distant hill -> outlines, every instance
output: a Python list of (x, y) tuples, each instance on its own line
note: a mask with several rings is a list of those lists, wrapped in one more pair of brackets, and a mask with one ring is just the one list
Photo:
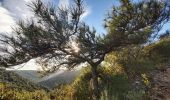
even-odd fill
[[(37, 72), (37, 70), (16, 70), (18, 69), (14, 70), (16, 69), (10, 70), (9, 69), (4, 72), (8, 73), (7, 72), (9, 73), (10, 71), (10, 74), (8, 74), (9, 77), (13, 77), (14, 75), (12, 74), (18, 75), (16, 76), (22, 77), (22, 79), (30, 80), (28, 81), (35, 84), (37, 84), (44, 87), (49, 89), (53, 89), (55, 87), (59, 84), (65, 83), (69, 83), (77, 77), (81, 71), (81, 69), (72, 70), (72, 71), (61, 69), (55, 72), (43, 77), (41, 77), (40, 73)], [(7, 76), (7, 75), (5, 76), (6, 78)]]
[(40, 85), (32, 82), (27, 79), (26, 79), (15, 73), (11, 71), (8, 71), (4, 69), (0, 69), (0, 82), (2, 83), (6, 83), (11, 84), (12, 88), (22, 89), (25, 90), (29, 91), (40, 90), (42, 89), (47, 90), (47, 89)]
[(55, 88), (57, 85), (62, 84), (69, 84), (70, 83), (80, 74), (81, 70), (74, 70), (72, 71), (61, 71), (61, 73), (57, 72), (59, 73), (55, 73), (51, 75), (48, 77), (48, 76), (43, 79), (37, 83), (50, 89), (51, 89)]

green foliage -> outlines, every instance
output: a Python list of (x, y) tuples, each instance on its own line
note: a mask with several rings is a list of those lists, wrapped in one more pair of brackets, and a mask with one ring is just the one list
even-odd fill
[[(124, 48), (119, 49), (119, 51), (113, 52), (107, 55), (107, 56), (101, 67), (98, 68), (98, 74), (99, 78), (98, 78), (100, 94), (100, 100), (148, 100), (148, 91), (144, 90), (151, 87), (150, 79), (147, 73), (154, 69), (155, 69), (155, 65), (159, 65), (164, 66), (162, 62), (167, 61), (164, 59), (169, 59), (168, 51), (170, 50), (169, 45), (170, 43), (169, 38), (165, 38), (167, 39), (160, 40), (159, 42), (144, 47), (138, 46), (134, 46), (134, 45)], [(12, 100), (22, 100), (26, 99), (33, 100), (48, 100), (52, 99), (61, 100), (91, 100), (92, 98), (92, 91), (91, 87), (92, 87), (91, 71), (88, 66), (87, 68), (82, 69), (82, 74), (75, 79), (71, 84), (62, 84), (55, 89), (49, 92), (45, 92), (44, 90), (39, 90), (38, 88), (34, 88), (34, 86), (30, 85), (31, 87), (24, 88), (25, 84), (27, 84), (23, 81), (16, 81), (16, 79), (22, 80), (15, 75), (11, 72), (10, 74), (6, 72), (1, 70), (1, 78), (4, 76), (13, 83), (1, 83), (0, 86), (0, 91), (1, 89), (0, 95), (1, 99)], [(141, 87), (137, 90), (134, 90), (132, 85), (131, 82), (136, 80), (132, 79), (137, 75), (141, 76), (140, 77), (140, 81), (146, 88)]]
[(102, 87), (103, 85), (104, 89), (102, 90), (102, 94), (101, 100), (103, 100), (102, 98), (107, 98), (108, 100), (112, 100), (113, 98), (117, 98), (119, 100), (123, 100), (125, 99), (125, 95), (128, 91), (130, 88), (129, 89), (130, 84), (128, 82), (127, 76), (121, 74), (119, 75), (115, 75), (111, 77), (110, 78), (108, 81), (103, 81)]
[[(138, 46), (133, 46), (135, 45), (119, 49), (119, 51), (113, 52), (111, 53), (106, 57), (105, 64), (110, 67), (114, 69), (114, 71), (119, 70), (119, 72), (123, 73), (128, 77), (126, 81), (122, 82), (122, 83), (126, 83), (127, 80), (128, 82), (128, 87), (129, 87), (125, 93), (124, 94), (120, 92), (122, 98), (121, 99), (116, 97), (114, 97), (114, 100), (138, 100), (136, 99), (143, 100), (147, 100), (148, 98), (147, 92), (149, 92), (145, 90), (148, 88), (150, 88), (150, 80), (146, 73), (150, 72), (153, 68), (154, 70), (155, 63), (144, 54), (143, 48), (142, 48)], [(121, 83), (116, 83), (116, 84), (120, 84)], [(119, 80), (121, 79), (119, 76)], [(138, 84), (135, 83), (137, 82)]]
[[(106, 21), (105, 26), (108, 31), (108, 33), (106, 36), (107, 41), (111, 41), (109, 42), (110, 47), (112, 45), (116, 46), (117, 45), (121, 46), (121, 45), (125, 46), (130, 44), (140, 44), (145, 43), (149, 40), (147, 39), (150, 38), (151, 34), (155, 32), (155, 30), (158, 30), (159, 24), (161, 24), (164, 19), (163, 19), (160, 17), (169, 18), (166, 16), (169, 16), (169, 10), (167, 10), (168, 3), (167, 2), (163, 2), (161, 3), (156, 0), (150, 0), (146, 1), (142, 0), (137, 2), (138, 3), (133, 3), (133, 0), (118, 0), (120, 1), (120, 5), (118, 6), (113, 6), (112, 10), (108, 15), (105, 20)], [(164, 14), (164, 15), (161, 14), (165, 13)]]
[(147, 96), (146, 97), (146, 92), (142, 90), (138, 91), (130, 91), (126, 94), (126, 98), (128, 98), (125, 100), (149, 100)]
[(150, 45), (145, 47), (144, 50), (145, 55), (150, 59), (155, 62), (153, 63), (156, 64), (156, 69), (163, 70), (165, 70), (166, 69), (168, 64), (170, 60), (170, 52), (169, 54), (170, 48), (170, 38), (169, 37), (165, 38), (164, 38)]
[[(140, 46), (135, 46), (133, 45), (131, 46), (119, 49), (119, 51), (113, 52), (106, 58), (106, 62), (110, 62), (112, 63), (111, 67), (115, 67), (115, 65), (123, 66), (122, 67), (122, 68), (125, 72), (127, 75), (132, 77), (138, 74), (139, 75), (145, 73), (146, 73), (154, 68), (155, 64), (153, 60), (149, 59), (149, 57), (147, 57), (144, 53), (143, 48)], [(116, 58), (112, 60), (110, 60), (110, 56), (114, 56)]]
[(157, 59), (158, 57), (161, 58), (163, 59), (161, 60), (170, 59), (170, 52), (169, 54), (170, 50), (170, 37), (168, 38), (164, 38), (157, 42), (152, 44), (149, 46), (148, 45), (145, 49), (147, 50), (145, 50), (152, 59), (156, 58), (154, 57), (157, 56), (158, 56)]
[[(7, 66), (26, 62), (33, 58), (40, 58), (39, 61), (46, 69), (51, 65), (50, 70), (46, 70), (48, 73), (56, 70), (60, 67), (64, 65), (71, 69), (80, 64), (87, 62), (93, 70), (85, 69), (85, 72), (69, 85), (62, 85), (50, 93), (50, 98), (60, 100), (66, 99), (75, 100), (91, 100), (93, 93), (97, 98), (98, 92), (94, 93), (99, 87), (101, 98), (102, 99), (116, 99), (120, 100), (129, 99), (131, 100), (140, 99), (146, 94), (143, 90), (136, 92), (130, 89), (131, 85), (129, 81), (129, 77), (132, 78), (137, 75), (140, 75), (144, 84), (147, 86), (150, 84), (146, 73), (154, 68), (155, 65), (167, 60), (170, 56), (169, 52), (170, 46), (169, 40), (164, 39), (157, 43), (147, 47), (149, 49), (144, 49), (140, 46), (129, 46), (129, 45), (146, 43), (151, 34), (160, 29), (162, 22), (169, 21), (169, 17), (170, 7), (168, 3), (160, 3), (155, 0), (151, 0), (144, 2), (132, 3), (131, 0), (120, 0), (120, 6), (114, 6), (111, 14), (106, 19), (106, 26), (108, 30), (108, 34), (107, 34), (101, 38), (97, 36), (95, 30), (91, 30), (87, 25), (80, 21), (80, 16), (83, 14), (84, 10), (82, 6), (82, 0), (74, 0), (75, 5), (69, 9), (57, 9), (58, 13), (54, 10), (56, 9), (48, 7), (41, 2), (41, 0), (32, 3), (32, 9), (39, 22), (35, 25), (34, 19), (31, 23), (27, 22), (23, 22), (19, 23), (19, 28), (15, 30), (17, 37), (2, 36), (4, 39), (0, 41), (12, 46), (14, 50), (12, 57), (8, 49), (4, 48), (1, 50), (5, 53), (9, 54), (8, 58), (4, 58), (0, 59), (0, 63)], [(27, 99), (48, 100), (49, 98), (44, 91), (39, 90), (31, 84), (20, 81), (14, 81), (18, 77), (13, 76), (13, 78), (9, 78), (6, 82), (11, 82), (12, 84), (1, 85), (2, 92), (1, 93), (1, 99), (17, 99), (21, 100)], [(105, 55), (117, 49), (121, 51), (115, 51), (106, 61), (106, 65), (103, 67), (98, 67), (104, 59)], [(115, 58), (112, 64), (111, 58)], [(24, 87), (27, 83), (29, 87)], [(92, 82), (92, 74), (94, 81)], [(99, 82), (99, 86), (95, 83)], [(75, 41), (78, 44), (74, 44)], [(52, 64), (51, 62), (57, 62)], [(74, 45), (77, 49), (75, 50)]]
[(141, 74), (142, 80), (145, 86), (150, 87), (151, 84), (147, 75), (145, 74)]
[(48, 94), (47, 91), (46, 93), (47, 89), (41, 86), (31, 82), (29, 80), (25, 79), (11, 71), (7, 71), (3, 69), (1, 69), (0, 72), (0, 99), (5, 100), (49, 100)]
[(43, 90), (36, 90), (31, 92), (29, 91), (23, 90), (25, 89), (12, 88), (10, 87), (14, 87), (10, 84), (4, 83), (0, 83), (0, 91), (1, 89), (0, 94), (0, 99), (3, 100), (50, 100), (47, 93)]
[(89, 69), (85, 69), (83, 70), (82, 71), (82, 75), (81, 75), (74, 80), (71, 84), (67, 85), (61, 85), (51, 92), (52, 99), (53, 98), (54, 98), (58, 100), (64, 100), (62, 99), (66, 100), (68, 99), (71, 100), (90, 100), (92, 95), (89, 87), (90, 85), (89, 80), (90, 82), (91, 76), (90, 71)]
[[(147, 100), (148, 98), (148, 88), (149, 90), (152, 86), (149, 74), (152, 70), (156, 69), (159, 67), (160, 70), (165, 70), (167, 65), (168, 63), (169, 65), (170, 57), (169, 53), (170, 49), (170, 38), (165, 38), (157, 42), (143, 47), (141, 46), (137, 46), (133, 45), (128, 47), (120, 48), (118, 51), (114, 52), (113, 52), (106, 57), (105, 64), (108, 66), (119, 69), (116, 67), (119, 66), (123, 67), (120, 69), (122, 70), (123, 68), (123, 72), (127, 75), (129, 79), (132, 83), (136, 81), (136, 78), (138, 83), (141, 84), (138, 90), (129, 90), (127, 94), (126, 95), (126, 99), (129, 100), (138, 100), (136, 99), (143, 100)], [(134, 88), (133, 86), (132, 88)]]
[(0, 82), (7, 82), (5, 83), (11, 84), (11, 88), (17, 88), (21, 90), (23, 89), (28, 91), (32, 91), (41, 89), (48, 90), (46, 88), (42, 87), (42, 86), (29, 81), (29, 80), (23, 78), (15, 73), (11, 71), (8, 71), (4, 69), (0, 69)]
[[(127, 99), (127, 95), (132, 95), (128, 92), (135, 92), (130, 89), (130, 86), (128, 78), (122, 71), (115, 71), (113, 68), (109, 67), (100, 67), (102, 68), (98, 69), (99, 77), (98, 79), (100, 87), (100, 100), (123, 100)], [(80, 76), (70, 84), (68, 85), (60, 85), (60, 87), (52, 91), (51, 94), (50, 94), (53, 99), (62, 100), (68, 100), (66, 99), (73, 100), (91, 100), (92, 98), (91, 83), (91, 76), (90, 69), (86, 68), (85, 68)], [(138, 95), (140, 95), (140, 93), (135, 93)], [(132, 99), (132, 96), (131, 97)]]

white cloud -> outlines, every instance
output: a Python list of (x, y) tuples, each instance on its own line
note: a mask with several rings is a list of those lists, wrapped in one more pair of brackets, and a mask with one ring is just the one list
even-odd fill
[[(0, 23), (0, 32), (10, 32), (12, 31), (11, 27), (15, 26), (15, 24), (18, 20), (22, 20), (27, 19), (34, 17), (32, 11), (30, 10), (32, 9), (27, 6), (31, 1), (35, 1), (33, 0), (2, 0), (4, 1), (0, 1), (0, 20), (1, 18)], [(69, 1), (71, 0), (59, 0), (58, 6), (60, 7), (64, 7), (68, 8), (69, 4)], [(86, 8), (87, 8), (85, 13), (81, 16), (81, 19), (83, 19), (91, 13), (91, 9), (87, 6)], [(51, 0), (42, 0), (47, 3), (53, 1)]]
[(0, 7), (0, 32), (10, 32), (12, 31), (11, 27), (15, 26), (17, 24), (15, 24), (17, 21), (22, 19), (23, 20), (31, 17), (32, 16), (33, 16), (32, 12), (31, 12), (29, 7), (25, 4), (29, 4), (32, 0), (5, 0), (1, 2)]
[[(88, 6), (87, 5), (85, 1), (86, 6), (85, 7), (85, 12), (82, 14), (81, 19), (82, 20), (88, 16), (89, 14), (90, 16), (91, 10), (92, 9)], [(67, 8), (68, 8), (70, 3), (69, 0), (59, 0), (59, 2), (58, 6), (64, 8), (62, 7)]]
[[(29, 5), (32, 1), (36, 1), (34, 0), (2, 0), (4, 1), (0, 1), (0, 33), (3, 32), (10, 32), (12, 31), (11, 27), (15, 26), (17, 24), (14, 24), (20, 20), (24, 20), (32, 18), (34, 18), (34, 16), (33, 12), (32, 12), (30, 7), (28, 7), (28, 3)], [(43, 2), (49, 2), (52, 0), (43, 0)]]
[[(16, 22), (18, 22), (20, 20), (30, 19), (30, 17), (34, 17), (34, 16), (30, 9), (27, 5), (32, 1), (34, 0), (2, 0), (4, 1), (0, 1), (0, 34), (5, 34), (7, 33), (12, 34), (12, 27), (15, 27), (16, 26)], [(28, 68), (24, 66), (23, 69), (25, 68), (27, 70), (31, 70), (29, 69), (35, 70), (37, 67), (30, 65), (33, 66)], [(35, 65), (35, 63), (34, 62), (31, 62), (27, 64), (31, 64)]]
[(12, 15), (12, 18), (13, 16), (16, 20), (30, 18), (32, 15), (33, 17), (33, 15), (30, 9), (27, 5), (28, 4), (32, 1), (34, 0), (5, 0), (3, 3), (3, 7), (7, 9)]
[(84, 19), (91, 14), (91, 8), (88, 6), (86, 6), (85, 12), (82, 14), (81, 19), (82, 21)]
[(12, 31), (11, 26), (15, 24), (13, 17), (10, 16), (10, 12), (4, 8), (2, 7), (0, 7), (0, 32), (11, 32)]
[(69, 0), (59, 0), (58, 6), (61, 7), (68, 8), (69, 4)]

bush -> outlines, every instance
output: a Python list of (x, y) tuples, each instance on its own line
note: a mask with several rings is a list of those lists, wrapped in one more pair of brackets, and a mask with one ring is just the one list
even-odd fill
[(50, 100), (48, 94), (48, 93), (43, 90), (36, 90), (32, 92), (24, 90), (23, 90), (16, 88), (12, 88), (12, 85), (10, 84), (4, 83), (0, 83), (0, 91), (1, 89), (0, 94), (0, 99), (3, 100)]
[[(125, 73), (128, 77), (129, 78), (133, 79), (137, 76), (135, 75), (141, 76), (141, 74), (146, 73), (147, 73), (152, 70), (153, 70), (155, 65), (156, 65), (155, 62), (145, 55), (143, 48), (140, 46), (130, 46), (128, 47), (119, 49), (119, 51), (113, 52), (109, 55), (107, 56), (106, 61), (107, 62), (110, 64), (110, 67), (116, 68), (120, 70)], [(115, 67), (117, 66), (120, 66), (120, 68)], [(114, 59), (111, 58), (115, 57), (114, 58)]]
[(164, 70), (168, 67), (167, 66), (170, 62), (170, 52), (169, 54), (170, 48), (170, 37), (166, 38), (164, 38), (157, 42), (145, 47), (144, 49), (145, 55), (146, 55), (150, 58), (148, 59), (151, 59), (153, 62), (154, 60), (155, 68), (159, 70)]
[[(114, 69), (113, 69), (109, 67), (101, 67), (98, 69), (99, 75), (98, 81), (99, 79), (100, 88), (101, 100), (103, 100), (103, 98), (107, 98), (108, 100), (114, 97), (117, 97), (118, 99), (119, 100), (124, 100), (126, 92), (130, 89), (129, 88), (128, 80), (125, 74), (122, 73), (118, 74), (113, 74), (115, 73)], [(89, 69), (88, 68), (84, 68), (86, 69), (83, 69), (82, 74), (74, 80), (71, 84), (67, 85), (61, 85), (56, 89), (51, 92), (51, 96), (53, 99), (62, 100), (68, 100), (66, 99), (73, 100), (92, 100), (91, 82), (91, 74)]]
[(154, 56), (159, 56), (161, 58), (163, 59), (161, 60), (170, 59), (170, 52), (169, 54), (170, 48), (170, 36), (169, 38), (165, 38), (155, 43), (151, 44), (151, 45), (146, 47), (145, 50), (151, 57), (153, 57), (154, 60)]
[(147, 96), (146, 97), (146, 92), (142, 90), (138, 91), (129, 91), (126, 95), (126, 100), (149, 100)]

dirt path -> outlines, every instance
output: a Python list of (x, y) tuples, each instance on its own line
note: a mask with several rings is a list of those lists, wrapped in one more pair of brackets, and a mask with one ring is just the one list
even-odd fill
[(151, 95), (152, 93), (152, 97), (153, 99), (151, 100), (170, 100), (170, 68), (168, 68), (164, 71), (155, 71), (153, 74), (153, 85), (154, 85)]

